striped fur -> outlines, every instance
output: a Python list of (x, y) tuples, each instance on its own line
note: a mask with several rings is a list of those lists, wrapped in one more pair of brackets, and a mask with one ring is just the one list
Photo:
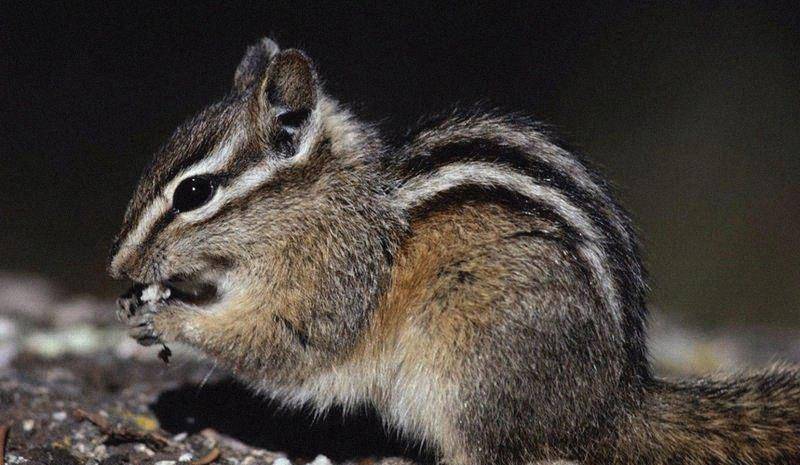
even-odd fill
[[(454, 114), (422, 124), (398, 148), (389, 149), (374, 132), (324, 94), (308, 57), (266, 39), (249, 48), (236, 73), (232, 93), (179, 128), (146, 170), (133, 196), (111, 256), (110, 273), (145, 284), (171, 285), (176, 279), (213, 286), (213, 296), (204, 302), (166, 300), (143, 312), (126, 300), (132, 334), (165, 341), (181, 340), (202, 350), (260, 392), (291, 405), (311, 404), (321, 411), (336, 403), (352, 409), (365, 403), (377, 407), (390, 427), (429, 447), (442, 462), (457, 465), (556, 463), (667, 465), (797, 463), (800, 457), (800, 378), (789, 369), (732, 380), (673, 384), (651, 376), (644, 340), (646, 279), (633, 226), (603, 180), (580, 158), (561, 147), (527, 119), (488, 113)], [(210, 201), (183, 213), (171, 205), (176, 187), (186, 178), (198, 175), (213, 176), (218, 187)]]
[(646, 278), (632, 226), (624, 210), (616, 204), (602, 179), (573, 154), (557, 146), (525, 119), (485, 114), (456, 116), (422, 124), (420, 129), (414, 132), (398, 168), (405, 183), (400, 190), (401, 202), (414, 202), (414, 196), (435, 197), (434, 193), (461, 185), (494, 186), (507, 187), (555, 210), (565, 222), (572, 223), (581, 239), (584, 258), (595, 271), (595, 281), (602, 288), (607, 300), (607, 310), (617, 315), (625, 327), (626, 339), (631, 341), (628, 354), (642, 377), (647, 377), (647, 367), (644, 334)]

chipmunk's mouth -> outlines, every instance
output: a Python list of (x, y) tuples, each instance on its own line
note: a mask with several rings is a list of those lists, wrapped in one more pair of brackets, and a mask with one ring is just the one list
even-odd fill
[(215, 283), (181, 277), (174, 277), (167, 280), (151, 284), (136, 283), (123, 297), (136, 299), (140, 304), (163, 305), (184, 305), (200, 307), (210, 304), (217, 300), (219, 296), (218, 288)]
[(204, 281), (180, 279), (173, 279), (161, 284), (171, 291), (168, 299), (176, 302), (198, 306), (204, 306), (216, 300), (219, 295), (217, 286), (213, 283)]

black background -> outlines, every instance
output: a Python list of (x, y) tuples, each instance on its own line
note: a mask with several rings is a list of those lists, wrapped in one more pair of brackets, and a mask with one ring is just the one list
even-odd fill
[(227, 2), (145, 3), (1, 1), (0, 14), (0, 269), (45, 274), (78, 291), (109, 295), (121, 287), (104, 276), (105, 256), (141, 168), (179, 122), (226, 92), (245, 47), (266, 34), (285, 47), (301, 47), (315, 59), (329, 92), (390, 134), (396, 134), (423, 115), (477, 102), (527, 113), (553, 126), (564, 138), (604, 168), (642, 230), (654, 284), (654, 304), (700, 323), (725, 322), (775, 325), (800, 324), (800, 72), (800, 25), (797, 2), (779, 4), (749, 3), (532, 3), (522, 6), (493, 2), (412, 6), (407, 2), (373, 5), (354, 3), (256, 2), (246, 5)]

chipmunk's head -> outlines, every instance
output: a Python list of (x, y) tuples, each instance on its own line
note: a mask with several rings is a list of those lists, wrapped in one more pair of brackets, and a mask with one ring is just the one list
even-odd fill
[(321, 92), (314, 66), (304, 53), (291, 49), (282, 51), (268, 38), (249, 48), (235, 74), (233, 90), (226, 98), (202, 111), (178, 129), (145, 170), (127, 210), (122, 228), (113, 247), (109, 271), (114, 278), (126, 278), (140, 284), (161, 284), (179, 287), (186, 301), (175, 304), (224, 306), (228, 294), (252, 294), (257, 289), (273, 289), (294, 279), (294, 285), (312, 288), (317, 284), (301, 282), (314, 273), (298, 271), (305, 268), (327, 269), (343, 255), (336, 248), (347, 248), (347, 241), (361, 242), (373, 222), (365, 219), (377, 204), (366, 199), (379, 191), (379, 183), (369, 182), (365, 160), (381, 149), (369, 130), (360, 125)]

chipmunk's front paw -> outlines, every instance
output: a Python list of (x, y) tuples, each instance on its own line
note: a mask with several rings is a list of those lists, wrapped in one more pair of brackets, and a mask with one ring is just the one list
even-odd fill
[(117, 312), (118, 319), (128, 327), (128, 334), (140, 344), (148, 347), (160, 341), (161, 333), (155, 328), (155, 317), (159, 311), (159, 301), (163, 300), (159, 289), (152, 289), (153, 285), (147, 287), (140, 285), (135, 285), (126, 293), (117, 300), (118, 307)]
[(154, 306), (149, 304), (144, 306), (139, 313), (128, 320), (128, 335), (133, 338), (140, 344), (144, 346), (150, 346), (160, 341), (161, 333), (156, 330), (154, 320), (156, 313)]

